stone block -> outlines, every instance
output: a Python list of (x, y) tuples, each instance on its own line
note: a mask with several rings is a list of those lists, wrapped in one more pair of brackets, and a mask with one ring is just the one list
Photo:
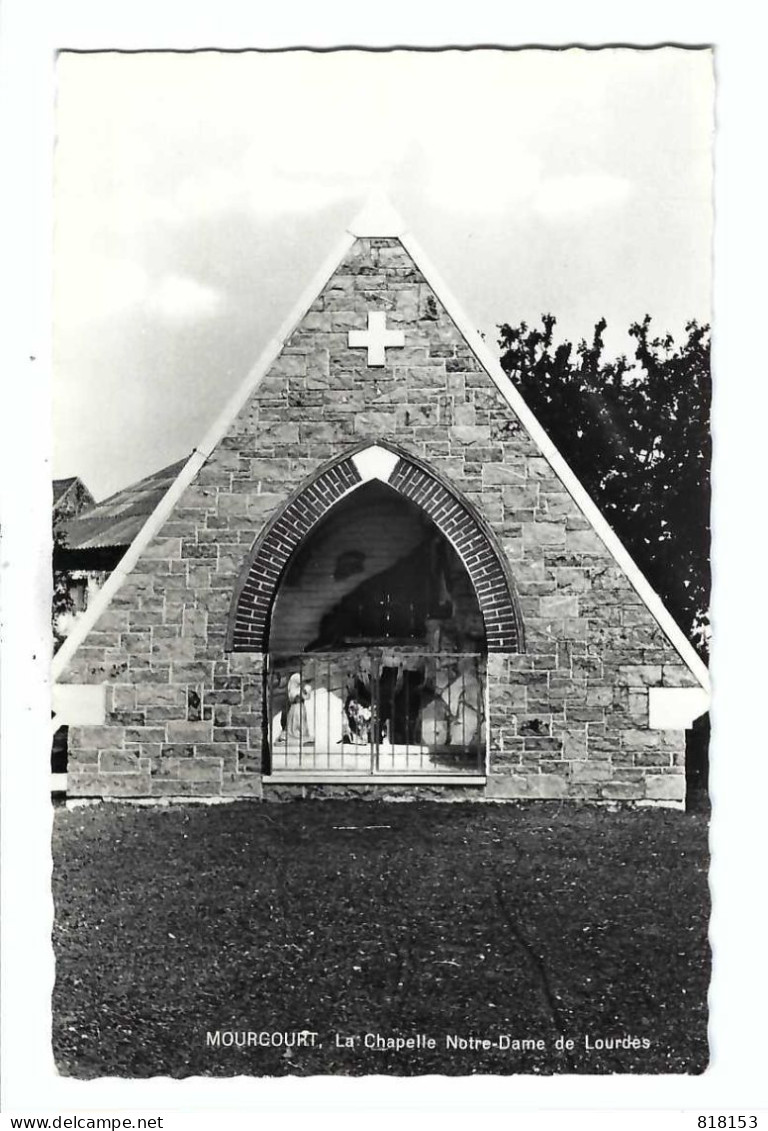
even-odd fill
[(379, 406), (398, 405), (406, 403), (409, 398), (409, 392), (407, 388), (404, 384), (399, 384), (380, 387), (375, 390), (371, 390), (369, 394), (365, 396), (365, 402), (369, 407), (378, 408)]
[(166, 732), (164, 726), (142, 726), (138, 727), (126, 727), (125, 732), (125, 740), (126, 744), (144, 743), (162, 743), (166, 741)]
[(558, 594), (556, 595), (545, 595), (541, 597), (539, 611), (542, 618), (562, 619), (563, 618), (578, 617), (579, 611), (579, 597)]
[[(250, 512), (250, 496), (239, 493), (219, 492), (217, 499), (217, 505), (216, 514), (220, 517), (231, 519), (240, 518), (246, 520)], [(278, 501), (282, 496), (275, 494), (266, 497)], [(210, 532), (215, 536), (217, 532)]]
[(233, 689), (229, 690), (217, 690), (208, 692), (206, 698), (207, 703), (214, 705), (241, 705), (243, 701), (243, 693), (242, 689)]
[(260, 676), (263, 669), (263, 664), (264, 658), (261, 654), (247, 653), (231, 653), (229, 656), (229, 667), (232, 672), (245, 673), (252, 673)]
[(662, 666), (658, 664), (619, 664), (618, 673), (629, 686), (660, 686), (662, 678)]
[(182, 635), (186, 636), (195, 637), (203, 639), (207, 634), (207, 614), (204, 610), (187, 607), (184, 607), (182, 614)]
[(618, 765), (614, 767), (613, 780), (617, 782), (642, 782), (645, 777), (646, 771), (636, 766), (620, 766)]
[(103, 612), (98, 621), (99, 630), (106, 632), (127, 630), (129, 623), (130, 609), (111, 606)]
[(139, 769), (139, 761), (138, 756), (132, 753), (120, 750), (100, 750), (98, 760), (99, 771), (109, 773), (136, 773)]
[(586, 729), (582, 730), (569, 730), (563, 734), (563, 755), (565, 759), (571, 762), (579, 760), (585, 760), (587, 757), (587, 742)]
[(451, 440), (459, 444), (467, 446), (484, 445), (490, 442), (490, 427), (487, 425), (462, 425), (456, 424), (448, 428), (448, 433)]
[(673, 752), (668, 749), (642, 749), (634, 751), (634, 764), (637, 766), (646, 766), (668, 767), (673, 764)]
[(111, 689), (112, 697), (112, 710), (134, 710), (137, 706), (137, 688), (133, 685), (114, 684)]
[(680, 688), (700, 686), (697, 680), (693, 675), (688, 668), (681, 664), (668, 663), (664, 663), (662, 670), (662, 682), (665, 687)]
[[(222, 761), (226, 765), (236, 765), (238, 756), (238, 747), (236, 742), (232, 741), (215, 741), (211, 743), (201, 743), (195, 745), (195, 759), (208, 758)], [(245, 743), (245, 737), (241, 740)]]
[(108, 723), (123, 726), (131, 726), (135, 727), (145, 725), (146, 718), (145, 711), (128, 711), (123, 710), (111, 712), (107, 719)]
[(184, 781), (213, 781), (220, 785), (222, 776), (222, 760), (218, 758), (195, 758), (179, 762), (177, 770), (178, 779)]
[(263, 798), (263, 788), (262, 779), (260, 774), (233, 772), (228, 772), (223, 775), (221, 788), (224, 795), (231, 796), (247, 797), (259, 799)]
[(68, 767), (70, 771), (75, 770), (81, 767), (88, 770), (96, 769), (98, 761), (98, 750), (81, 750), (73, 746), (70, 729), (70, 735), (68, 747)]
[(487, 777), (485, 793), (487, 797), (498, 799), (522, 799), (529, 796), (528, 787), (528, 778), (521, 775), (512, 774), (508, 775), (494, 774)]
[(396, 413), (399, 425), (403, 428), (416, 428), (423, 427), (434, 428), (438, 427), (439, 406), (434, 402), (430, 404), (415, 404), (411, 403), (397, 406)]
[(568, 493), (561, 491), (556, 493), (549, 489), (540, 491), (539, 504), (543, 513), (551, 517), (567, 516), (572, 519), (577, 511), (576, 504)]
[(585, 569), (576, 567), (558, 567), (555, 571), (556, 582), (558, 590), (562, 593), (582, 593), (587, 591), (591, 585)]
[(68, 738), (71, 746), (80, 750), (93, 750), (118, 748), (124, 746), (124, 728), (120, 726), (113, 726), (106, 725), (98, 726), (70, 727)]
[(168, 743), (174, 743), (195, 744), (199, 742), (211, 742), (213, 738), (213, 726), (212, 721), (205, 721), (193, 722), (185, 721), (169, 721), (166, 728)]
[(454, 425), (460, 427), (470, 427), (476, 425), (476, 412), (475, 405), (470, 403), (458, 404), (454, 407), (453, 414)]
[(645, 729), (635, 728), (621, 731), (622, 746), (635, 749), (656, 749), (662, 744), (662, 733)]
[(197, 684), (212, 679), (213, 661), (198, 660), (197, 662), (174, 662), (170, 668), (172, 683), (185, 685), (190, 683)]
[[(306, 355), (299, 353), (290, 353), (284, 350), (270, 368), (266, 380), (271, 381), (275, 379), (279, 380), (285, 377), (293, 377), (300, 376), (306, 373), (307, 363)], [(262, 384), (257, 393), (269, 396), (273, 391), (267, 383), (266, 389)]]
[(581, 762), (573, 762), (571, 768), (571, 776), (574, 783), (585, 782), (594, 783), (611, 781), (613, 774), (613, 770), (611, 764), (607, 762), (595, 762), (588, 760)]
[(538, 483), (531, 481), (518, 481), (512, 484), (506, 484), (501, 487), (501, 495), (503, 504), (507, 510), (528, 513), (534, 511), (538, 504), (539, 492)]
[(148, 796), (150, 792), (150, 777), (148, 771), (137, 773), (105, 773), (77, 771), (67, 773), (67, 792), (70, 797), (133, 797)]
[(601, 555), (607, 552), (602, 541), (592, 529), (586, 530), (568, 530), (565, 539), (566, 550), (570, 553), (588, 555)]
[(286, 481), (290, 468), (290, 461), (286, 459), (277, 457), (266, 457), (262, 458), (249, 458), (248, 463), (249, 468), (247, 478), (252, 481), (266, 481), (273, 482), (282, 486)]
[(166, 661), (170, 662), (191, 661), (195, 658), (196, 645), (194, 638), (178, 636), (174, 638), (157, 640), (153, 642), (151, 654), (153, 661)]
[(609, 686), (589, 686), (586, 690), (585, 702), (588, 707), (610, 707), (613, 703), (613, 689)]
[(372, 412), (368, 411), (355, 416), (354, 431), (361, 435), (378, 437), (390, 435), (394, 432), (395, 418), (395, 412)]
[(528, 478), (526, 464), (523, 459), (513, 459), (506, 455), (504, 462), (487, 464), (483, 467), (482, 476), (484, 486), (490, 487), (498, 485), (523, 483)]
[(161, 560), (180, 559), (182, 542), (181, 538), (177, 537), (171, 538), (156, 538), (152, 540), (143, 552), (142, 557), (146, 560)]
[(686, 793), (685, 772), (665, 774), (649, 774), (645, 779), (645, 795), (648, 799), (661, 800), (684, 801)]
[(645, 782), (619, 782), (613, 781), (606, 783), (600, 787), (600, 793), (602, 798), (606, 800), (637, 800), (645, 797)]
[(525, 734), (524, 739), (524, 752), (529, 753), (537, 754), (541, 757), (550, 757), (562, 754), (562, 739), (559, 737), (537, 736)]
[(523, 523), (522, 527), (523, 545), (528, 549), (533, 549), (541, 547), (562, 547), (566, 540), (566, 533), (564, 527), (558, 523), (553, 523), (535, 521)]
[(174, 778), (173, 779), (154, 777), (151, 780), (151, 795), (158, 797), (188, 797), (201, 795), (200, 785), (203, 785), (202, 795), (216, 796), (219, 792), (212, 783), (206, 782), (184, 781)]
[(258, 440), (260, 445), (269, 446), (295, 445), (299, 442), (299, 427), (297, 423), (289, 423), (284, 421), (266, 423), (258, 425)]
[(149, 706), (145, 708), (145, 725), (164, 728), (169, 721), (173, 721), (186, 716), (186, 705), (179, 707), (169, 707), (163, 706), (153, 707)]
[[(300, 441), (304, 443), (321, 442), (333, 442), (338, 438), (339, 428), (334, 421), (307, 421), (300, 423), (299, 428)], [(342, 403), (347, 394), (339, 396), (339, 401)]]
[(528, 779), (528, 796), (532, 798), (545, 799), (556, 799), (568, 796), (568, 780), (564, 775), (545, 773), (547, 774), (533, 775)]

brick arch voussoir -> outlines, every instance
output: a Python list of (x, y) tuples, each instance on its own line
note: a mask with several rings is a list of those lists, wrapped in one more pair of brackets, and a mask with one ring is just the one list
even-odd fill
[(491, 532), (468, 500), (464, 499), (429, 468), (409, 457), (401, 457), (388, 482), (405, 497), (419, 505), (454, 546), (470, 576), (485, 623), (487, 652), (522, 652), (524, 648), (523, 623), (513, 583), (506, 561)]
[[(404, 497), (420, 506), (456, 549), (472, 581), (485, 624), (487, 652), (520, 652), (524, 650), (522, 619), (508, 566), (493, 535), (471, 504), (429, 468), (394, 446), (381, 443), (399, 457), (387, 484)], [(235, 652), (267, 652), (271, 609), (284, 571), (294, 552), (320, 519), (363, 481), (352, 458), (361, 448), (357, 448), (337, 462), (320, 470), (315, 478), (295, 492), (257, 540), (233, 600), (226, 647)]]

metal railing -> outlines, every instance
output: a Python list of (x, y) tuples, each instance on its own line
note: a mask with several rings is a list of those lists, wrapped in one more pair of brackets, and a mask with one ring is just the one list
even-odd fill
[(345, 651), (269, 656), (266, 692), (268, 720), (268, 772), (283, 770), (375, 774), (482, 773), (485, 761), (485, 657), (477, 653), (434, 653), (403, 647), (378, 646), (354, 648)]

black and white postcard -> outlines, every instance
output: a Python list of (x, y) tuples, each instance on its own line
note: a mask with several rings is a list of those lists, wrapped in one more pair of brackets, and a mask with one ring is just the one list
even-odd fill
[(706, 1076), (711, 1062), (710, 825), (710, 659), (719, 627), (710, 615), (715, 61), (711, 45), (589, 47), (59, 51), (55, 71), (50, 502), (50, 714), (45, 789), (52, 811), (51, 1054), (59, 1079), (99, 1087), (98, 1081), (381, 1077), (625, 1079)]
[(707, 760), (712, 52), (665, 48), (549, 51), (64, 54), (59, 57), (55, 181), (54, 792), (67, 800), (54, 819), (54, 1050), (60, 1071), (77, 1075), (700, 1073), (707, 1065)]

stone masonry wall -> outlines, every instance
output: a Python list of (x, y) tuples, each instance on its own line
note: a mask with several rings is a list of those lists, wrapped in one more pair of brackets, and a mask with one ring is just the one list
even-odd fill
[[(602, 800), (680, 800), (684, 795), (684, 733), (648, 730), (648, 687), (697, 685), (630, 585), (505, 402), (398, 240), (360, 238), (288, 340), (282, 352), (78, 652), (63, 678), (71, 682), (107, 682), (107, 721), (105, 726), (70, 728), (70, 794), (110, 796), (261, 795), (263, 663), (261, 653), (227, 651), (228, 620), (241, 571), (247, 567), (255, 541), (296, 490), (330, 460), (339, 459), (363, 440), (390, 442), (433, 467), (471, 503), (497, 536), (515, 581), (525, 632), (525, 651), (489, 654), (490, 772), (485, 795), (492, 797), (564, 797)], [(348, 348), (348, 330), (366, 328), (367, 313), (386, 310), (388, 326), (405, 332), (405, 348), (387, 350), (385, 368), (367, 368), (365, 350)]]

